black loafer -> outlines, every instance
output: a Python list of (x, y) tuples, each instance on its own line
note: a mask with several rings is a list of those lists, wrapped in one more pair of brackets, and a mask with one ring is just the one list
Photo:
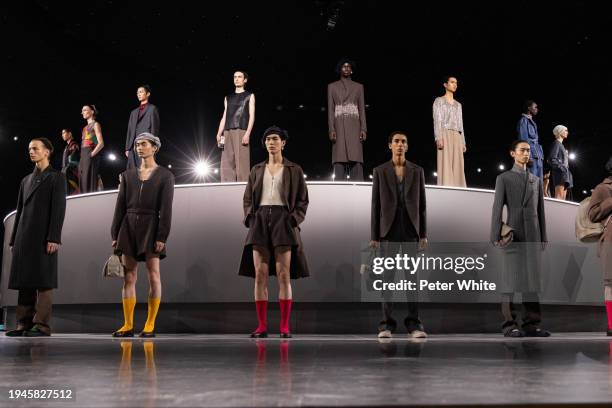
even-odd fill
[(121, 331), (117, 331), (113, 333), (112, 332), (112, 337), (121, 338), (134, 337), (134, 331), (132, 328), (131, 330)]
[(291, 333), (287, 332), (288, 333), (280, 333), (280, 338), (292, 338), (292, 337)]
[(12, 337), (22, 337), (24, 332), (27, 330), (23, 329), (15, 329), (13, 330), (12, 330), (5, 332), (5, 336)]
[(524, 329), (524, 333), (525, 337), (550, 337), (551, 333), (546, 330), (542, 329), (538, 327), (532, 327), (530, 328)]
[(47, 337), (51, 335), (50, 332), (48, 332), (41, 330), (38, 326), (34, 326), (31, 330), (24, 331), (23, 336), (26, 337)]
[(139, 337), (144, 338), (154, 338), (156, 336), (154, 332), (148, 332), (142, 331), (139, 335)]
[(254, 332), (250, 334), (250, 338), (266, 338), (268, 337), (268, 333), (266, 332)]

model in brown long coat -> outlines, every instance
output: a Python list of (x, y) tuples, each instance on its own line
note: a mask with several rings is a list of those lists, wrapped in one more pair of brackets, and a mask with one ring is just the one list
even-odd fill
[(255, 278), (254, 297), (258, 321), (258, 326), (250, 336), (254, 338), (267, 337), (267, 323), (268, 283), (270, 275), (276, 275), (279, 287), (278, 295), (280, 310), (280, 338), (290, 338), (289, 322), (292, 302), (291, 279), (309, 276), (308, 268), (301, 239), (299, 226), (304, 220), (308, 204), (308, 192), (301, 167), (283, 158), (282, 153), (288, 138), (287, 132), (273, 125), (264, 132), (262, 139), (268, 153), (268, 160), (254, 166), (251, 171), (243, 199), (244, 213), (244, 223), (249, 229), (245, 243), (238, 274)]
[(362, 143), (366, 140), (367, 134), (364, 95), (364, 89), (363, 85), (352, 80), (353, 65), (352, 61), (343, 61), (339, 66), (340, 79), (328, 85), (328, 118), (329, 136), (332, 143), (332, 160), (336, 180), (344, 180), (348, 174), (352, 179), (363, 180), (363, 152)]

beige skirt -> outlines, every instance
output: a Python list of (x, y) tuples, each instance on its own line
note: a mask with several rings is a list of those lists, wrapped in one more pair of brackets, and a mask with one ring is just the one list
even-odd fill
[(442, 138), (444, 143), (444, 149), (437, 149), (437, 184), (443, 186), (466, 187), (466, 182), (464, 170), (464, 164), (463, 141), (462, 135), (458, 132), (453, 130), (443, 130)]

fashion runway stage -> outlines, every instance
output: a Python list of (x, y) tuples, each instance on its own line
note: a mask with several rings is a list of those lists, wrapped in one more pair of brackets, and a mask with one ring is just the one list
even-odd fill
[(0, 351), (2, 358), (0, 406), (8, 406), (10, 390), (45, 389), (72, 391), (72, 402), (31, 400), (26, 405), (77, 406), (81, 407), (132, 406), (146, 407), (165, 406), (398, 406), (403, 405), (422, 406), (559, 406), (565, 404), (609, 407), (612, 402), (612, 340), (601, 333), (558, 334), (546, 339), (508, 339), (498, 335), (439, 335), (419, 340), (409, 340), (401, 334), (382, 343), (372, 335), (301, 336), (288, 340), (275, 339), (251, 340), (242, 335), (161, 335), (152, 340), (116, 340), (107, 335), (74, 334), (68, 335), (57, 334), (50, 338), (38, 339), (0, 337)]

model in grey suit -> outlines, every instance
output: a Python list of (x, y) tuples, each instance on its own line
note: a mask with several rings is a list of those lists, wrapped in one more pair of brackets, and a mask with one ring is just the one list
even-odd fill
[[(505, 320), (502, 329), (505, 336), (512, 337), (532, 336), (537, 337), (548, 337), (550, 333), (539, 328), (541, 317), (538, 295), (540, 285), (541, 253), (547, 240), (544, 207), (543, 188), (540, 179), (527, 171), (527, 165), (530, 155), (530, 147), (526, 141), (517, 140), (512, 145), (510, 152), (515, 161), (512, 169), (497, 176), (492, 212), (491, 231), (491, 241), (497, 245), (501, 238), (502, 218), (503, 206), (507, 207), (507, 223), (513, 230), (513, 242), (504, 248), (504, 266), (500, 288), (502, 295), (502, 310)], [(524, 310), (522, 330), (518, 327), (512, 301), (514, 292), (522, 292)]]
[(134, 146), (134, 142), (137, 136), (143, 133), (147, 132), (159, 137), (160, 120), (157, 107), (149, 102), (151, 91), (149, 85), (143, 85), (137, 88), (137, 97), (141, 105), (132, 111), (130, 115), (127, 132), (125, 150), (125, 154), (128, 160), (127, 169), (140, 167), (141, 160), (136, 153)]

